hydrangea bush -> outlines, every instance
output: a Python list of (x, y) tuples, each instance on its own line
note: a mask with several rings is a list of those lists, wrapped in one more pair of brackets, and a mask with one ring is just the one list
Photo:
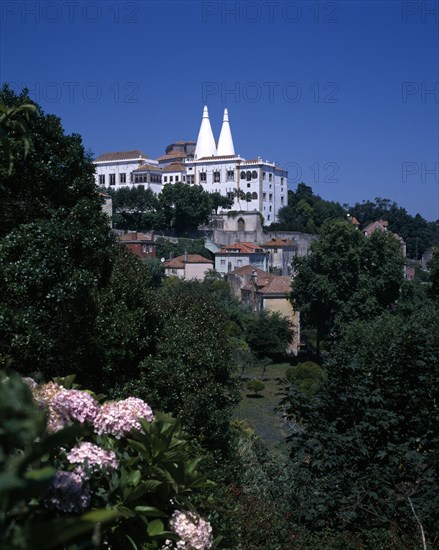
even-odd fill
[[(169, 415), (153, 411), (143, 400), (132, 397), (124, 400), (101, 403), (99, 397), (72, 386), (72, 377), (39, 385), (31, 378), (21, 379), (17, 374), (7, 378), (2, 375), (0, 383), (0, 402), (5, 404), (0, 420), (0, 441), (0, 484), (7, 475), (11, 478), (0, 495), (0, 546), (7, 548), (54, 548), (67, 543), (73, 548), (88, 544), (98, 536), (102, 546), (114, 548), (165, 549), (207, 550), (214, 547), (210, 523), (198, 515), (191, 504), (191, 493), (212, 484), (197, 471), (199, 460), (185, 435), (181, 433), (178, 421)], [(11, 420), (17, 415), (20, 399), (26, 403), (21, 413), (26, 426), (32, 425), (25, 441), (17, 439), (14, 433), (19, 427)], [(28, 491), (17, 488), (27, 486)], [(17, 509), (21, 514), (18, 522)]]

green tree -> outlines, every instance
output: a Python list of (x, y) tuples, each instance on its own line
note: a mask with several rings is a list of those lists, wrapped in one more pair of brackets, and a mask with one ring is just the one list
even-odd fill
[(199, 185), (188, 185), (182, 182), (178, 182), (174, 184), (165, 184), (159, 197), (159, 205), (162, 210), (166, 226), (172, 229), (178, 234), (184, 234), (196, 230), (200, 224), (207, 223), (211, 210), (211, 202), (208, 193)]
[(231, 351), (230, 338), (227, 333), (227, 314), (209, 293), (202, 283), (192, 282), (180, 282), (172, 286), (163, 287), (159, 292), (156, 308), (158, 317), (154, 324), (155, 334), (154, 352), (140, 364), (138, 375), (126, 383), (123, 389), (124, 395), (134, 394), (147, 400), (152, 406), (177, 415), (186, 429), (197, 436), (211, 448), (227, 449), (229, 442), (229, 424), (234, 406), (238, 399), (238, 391), (234, 365), (231, 361)]
[(318, 196), (313, 194), (312, 188), (303, 183), (299, 183), (295, 192), (291, 190), (288, 191), (288, 204), (280, 209), (278, 213), (278, 222), (270, 226), (274, 229), (293, 231), (299, 231), (307, 233), (319, 233), (321, 227), (325, 221), (344, 218), (345, 214), (344, 208), (339, 204), (335, 202), (327, 201)]
[(248, 314), (244, 315), (242, 321), (244, 328), (244, 337), (250, 348), (259, 358), (268, 357), (272, 358), (281, 355), (285, 354), (288, 345), (292, 338), (292, 325), (289, 319), (276, 312), (270, 312), (263, 310), (256, 315)]
[(210, 201), (211, 205), (211, 210), (217, 213), (219, 208), (226, 209), (230, 209), (233, 205), (233, 200), (227, 196), (223, 196), (220, 192), (214, 192), (209, 194)]
[(343, 324), (354, 319), (365, 319), (373, 317), (396, 301), (403, 281), (403, 268), (404, 262), (399, 243), (391, 234), (377, 231), (370, 237), (366, 237), (349, 223), (342, 220), (325, 223), (320, 238), (312, 244), (310, 256), (293, 258), (293, 283), (292, 300), (296, 309), (301, 311), (302, 319), (308, 324), (317, 328), (318, 341), (339, 333)]
[(291, 447), (292, 475), (297, 484), (292, 493), (297, 520), (315, 529), (330, 527), (353, 530), (383, 528), (411, 534), (412, 541), (421, 539), (413, 509), (432, 544), (438, 535), (439, 515), (439, 480), (437, 467), (439, 438), (439, 410), (437, 405), (439, 338), (439, 312), (434, 304), (424, 304), (423, 308), (406, 316), (386, 313), (371, 321), (357, 321), (348, 327), (327, 364), (327, 380), (311, 401), (292, 388), (287, 399), (290, 415), (303, 429), (290, 436)]
[(257, 379), (254, 379), (247, 382), (246, 386), (248, 390), (258, 396), (258, 394), (264, 390), (265, 389), (265, 385), (262, 381)]
[(111, 272), (111, 252), (115, 244), (108, 228), (108, 221), (99, 204), (85, 199), (70, 209), (58, 208), (51, 218), (20, 225), (0, 241), (0, 356), (12, 358), (20, 372), (28, 374), (37, 371), (52, 376), (63, 373), (87, 371), (89, 358), (95, 348), (95, 320), (98, 308), (97, 294), (108, 282)]
[[(87, 199), (96, 204), (100, 204), (100, 198), (95, 185), (94, 174), (95, 170), (91, 157), (86, 155), (80, 136), (76, 134), (65, 135), (59, 118), (53, 115), (45, 115), (29, 97), (26, 90), (17, 95), (5, 85), (0, 91), (0, 102), (5, 108), (16, 111), (32, 104), (36, 109), (27, 112), (26, 135), (31, 142), (27, 156), (23, 159), (23, 132), (20, 125), (9, 125), (7, 142), (2, 141), (0, 151), (0, 179), (2, 183), (0, 190), (0, 236), (5, 235), (21, 224), (40, 219), (49, 219), (58, 208), (72, 209), (79, 201)], [(11, 170), (7, 160), (11, 155), (15, 160)]]
[(287, 381), (296, 386), (299, 391), (310, 397), (314, 395), (325, 379), (325, 371), (317, 364), (310, 361), (304, 362), (289, 368), (286, 373)]
[(434, 252), (431, 260), (428, 265), (428, 267), (430, 270), (431, 290), (434, 297), (439, 298), (439, 248), (436, 248)]
[(165, 226), (164, 219), (160, 207), (159, 199), (151, 189), (146, 189), (141, 185), (130, 188), (123, 187), (123, 188), (116, 190), (109, 188), (105, 191), (112, 196), (113, 216), (113, 227), (120, 229), (130, 229), (134, 230), (151, 229), (158, 229)]

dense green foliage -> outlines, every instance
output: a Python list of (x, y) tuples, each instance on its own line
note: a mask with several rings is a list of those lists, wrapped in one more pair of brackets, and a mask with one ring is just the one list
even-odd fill
[(313, 396), (325, 380), (325, 372), (318, 364), (311, 361), (306, 361), (289, 368), (286, 373), (286, 377), (289, 383), (294, 385), (301, 392), (309, 397)]
[(439, 520), (438, 486), (439, 412), (437, 405), (439, 381), (438, 359), (439, 353), (439, 313), (436, 306), (426, 303), (422, 310), (395, 314), (385, 313), (370, 321), (357, 321), (346, 327), (344, 336), (327, 361), (327, 381), (312, 400), (303, 398), (292, 388), (287, 399), (292, 417), (304, 427), (290, 437), (293, 474), (296, 484), (293, 494), (297, 520), (313, 528), (362, 529), (391, 527), (403, 533), (417, 533), (418, 527), (412, 505), (430, 541), (437, 539)]
[(314, 194), (311, 187), (299, 182), (296, 191), (288, 190), (288, 205), (280, 209), (278, 215), (278, 222), (270, 226), (270, 230), (297, 231), (308, 233), (320, 233), (325, 222), (332, 220), (346, 218), (347, 213), (357, 218), (362, 228), (377, 220), (385, 220), (389, 222), (388, 230), (398, 234), (406, 241), (408, 257), (418, 260), (427, 249), (439, 243), (439, 233), (438, 220), (431, 222), (427, 221), (419, 214), (413, 216), (408, 213), (405, 208), (399, 206), (394, 202), (388, 199), (378, 197), (373, 201), (364, 201), (351, 207), (347, 204), (341, 205), (337, 202), (327, 201)]
[(174, 184), (164, 184), (161, 194), (155, 195), (151, 189), (145, 189), (143, 185), (137, 185), (131, 188), (125, 187), (116, 190), (111, 188), (105, 190), (112, 197), (113, 205), (113, 227), (120, 229), (129, 229), (133, 230), (154, 229), (172, 230), (176, 234), (185, 234), (194, 232), (199, 225), (207, 223), (209, 215), (221, 208), (228, 208), (233, 204), (233, 200), (223, 196), (219, 192), (209, 193), (198, 185), (188, 185), (182, 182), (178, 182)]
[[(41, 219), (50, 219), (56, 209), (62, 207), (68, 211), (80, 201), (87, 200), (95, 204), (101, 203), (95, 188), (94, 177), (94, 166), (90, 157), (86, 156), (80, 135), (65, 135), (59, 118), (53, 115), (45, 115), (36, 109), (28, 114), (26, 124), (29, 147), (28, 155), (23, 159), (23, 133), (20, 127), (10, 126), (7, 136), (7, 140), (3, 140), (0, 150), (0, 237), (22, 224)], [(25, 90), (18, 96), (5, 85), (0, 91), (0, 103), (9, 108), (18, 108), (24, 105), (35, 105)], [(9, 154), (15, 159), (11, 171)]]
[(317, 329), (319, 340), (340, 333), (342, 325), (354, 319), (368, 319), (378, 314), (397, 300), (403, 277), (403, 268), (404, 262), (399, 243), (392, 235), (384, 232), (376, 231), (369, 237), (365, 237), (361, 232), (345, 221), (336, 221), (324, 225), (320, 238), (311, 245), (310, 255), (306, 257), (297, 257), (293, 259), (293, 269), (296, 273), (293, 284), (292, 299), (296, 309), (301, 310), (302, 320)]
[(343, 207), (335, 202), (327, 201), (318, 196), (313, 194), (312, 188), (303, 183), (299, 183), (297, 187), (296, 191), (288, 190), (288, 204), (279, 210), (278, 217), (278, 222), (270, 225), (270, 230), (297, 231), (307, 233), (319, 233), (324, 222), (328, 220), (339, 219), (345, 218), (345, 211)]
[(381, 219), (389, 222), (389, 230), (398, 234), (405, 240), (407, 247), (407, 253), (408, 257), (419, 260), (424, 252), (429, 248), (439, 242), (439, 220), (432, 222), (427, 222), (419, 213), (412, 217), (404, 208), (399, 206), (394, 202), (388, 199), (378, 197), (373, 201), (364, 201), (361, 203), (357, 203), (349, 209), (350, 214), (356, 217), (363, 227), (372, 222)]

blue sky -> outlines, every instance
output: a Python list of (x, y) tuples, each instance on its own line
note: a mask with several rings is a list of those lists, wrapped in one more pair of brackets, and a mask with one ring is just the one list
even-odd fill
[(196, 139), (204, 103), (208, 105), (214, 134), (218, 139), (224, 107), (228, 107), (236, 152), (247, 158), (263, 157), (289, 169), (292, 190), (302, 180), (325, 199), (351, 203), (380, 196), (394, 200), (414, 215), (418, 212), (429, 220), (439, 219), (439, 2), (430, 1), (245, 1), (106, 1), (56, 0), (33, 2), (3, 0), (0, 4), (0, 81), (11, 83), (15, 90), (26, 84), (45, 111), (59, 115), (67, 132), (81, 133), (85, 146), (96, 154), (139, 148), (152, 157), (160, 156), (168, 144), (179, 139)]

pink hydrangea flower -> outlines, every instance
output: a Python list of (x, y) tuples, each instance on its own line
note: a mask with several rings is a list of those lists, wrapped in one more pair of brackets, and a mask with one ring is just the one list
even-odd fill
[(209, 522), (205, 521), (198, 514), (188, 511), (180, 511), (176, 510), (171, 517), (169, 523), (170, 529), (180, 536), (181, 540), (175, 543), (167, 539), (161, 550), (170, 549), (199, 550), (206, 550), (210, 548), (212, 544), (212, 528)]
[(110, 402), (103, 405), (100, 409), (94, 420), (95, 431), (99, 434), (110, 434), (114, 436), (118, 439), (124, 436), (134, 430), (141, 430), (141, 425), (138, 419), (144, 418), (150, 422), (154, 421), (154, 415), (149, 405), (139, 398), (132, 397), (116, 402)]
[(79, 472), (83, 472), (87, 475), (99, 470), (117, 469), (119, 464), (116, 455), (112, 450), (108, 451), (90, 442), (82, 442), (71, 450), (67, 455), (67, 460), (72, 464), (81, 464)]
[(58, 413), (63, 417), (67, 419), (67, 423), (71, 423), (73, 421), (93, 423), (94, 420), (99, 411), (99, 404), (88, 392), (84, 391), (71, 389), (69, 390), (63, 388), (55, 394), (49, 405), (51, 410)]
[(48, 491), (44, 502), (47, 508), (56, 510), (67, 513), (72, 512), (80, 512), (88, 508), (90, 504), (90, 492), (85, 479), (79, 472), (58, 471)]

